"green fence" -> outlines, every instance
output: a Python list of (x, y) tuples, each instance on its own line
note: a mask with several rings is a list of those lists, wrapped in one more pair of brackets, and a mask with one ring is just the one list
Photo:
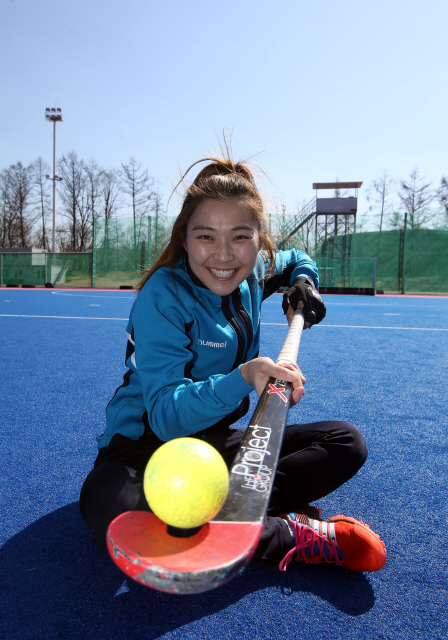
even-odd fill
[(138, 280), (142, 269), (152, 264), (160, 254), (169, 239), (174, 218), (158, 218), (149, 216), (138, 218), (117, 218), (109, 219), (99, 218), (95, 220), (93, 249), (92, 280), (92, 287), (101, 287), (134, 286)]
[[(93, 253), (68, 253), (50, 254), (28, 253), (0, 253), (0, 277), (2, 285), (43, 285), (50, 282), (53, 286), (74, 287), (93, 287), (116, 288), (120, 286), (134, 286), (139, 279), (142, 266), (151, 265), (160, 254), (171, 233), (173, 219), (148, 217), (134, 219), (130, 218), (100, 219), (95, 220)], [(321, 286), (373, 288), (391, 292), (426, 293), (448, 293), (448, 230), (421, 229), (412, 231), (365, 232), (353, 235), (351, 239), (351, 254), (357, 257), (336, 258), (314, 257), (319, 269)]]
[(363, 288), (375, 288), (376, 272), (376, 258), (338, 258), (314, 257), (319, 271), (319, 286), (346, 288), (350, 287)]
[(377, 260), (376, 279), (376, 288), (390, 292), (421, 293), (448, 293), (448, 230), (419, 229), (415, 230), (400, 231), (370, 232), (356, 234), (352, 240), (352, 253), (357, 256), (376, 256)]
[(53, 286), (76, 287), (91, 287), (92, 253), (64, 253), (56, 254), (34, 253), (0, 253), (0, 285), (44, 285), (50, 282)]
[(170, 235), (173, 219), (148, 217), (137, 218), (119, 218), (109, 219), (99, 218), (95, 220), (92, 253), (86, 253), (0, 253), (0, 275), (1, 285), (38, 285), (52, 284), (53, 286), (115, 288), (122, 286), (134, 286), (139, 279), (142, 267), (151, 265), (160, 254)]
[[(141, 265), (153, 263), (159, 252), (142, 242), (134, 248), (130, 246), (127, 250), (115, 247), (113, 251), (97, 250), (92, 253), (28, 254), (0, 254), (1, 264), (1, 285), (32, 285), (41, 286), (50, 282), (53, 286), (115, 288), (121, 286), (134, 286), (139, 278)], [(321, 286), (352, 287), (374, 287), (375, 269), (375, 259), (371, 258), (330, 259), (315, 257), (318, 266)]]

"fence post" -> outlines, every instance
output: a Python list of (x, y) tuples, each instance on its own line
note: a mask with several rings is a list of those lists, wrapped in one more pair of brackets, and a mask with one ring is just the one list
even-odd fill
[[(95, 239), (96, 235), (95, 232), (96, 222), (96, 218), (94, 218), (93, 223), (92, 245), (91, 268), (91, 287), (95, 289), (96, 283), (96, 256)], [(107, 224), (107, 218), (106, 221)]]
[[(401, 289), (401, 294), (405, 294), (406, 287), (405, 280), (405, 262), (406, 240), (407, 216), (407, 210), (404, 217), (404, 225), (402, 231), (400, 234), (399, 260), (399, 284), (401, 284)], [(401, 278), (401, 283), (400, 282), (400, 276)]]
[(0, 285), (3, 286), (3, 253), (0, 253)]

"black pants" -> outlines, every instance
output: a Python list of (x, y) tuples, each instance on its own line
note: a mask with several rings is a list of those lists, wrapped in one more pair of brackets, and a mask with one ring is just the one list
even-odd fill
[[(355, 475), (367, 459), (367, 448), (362, 435), (357, 428), (347, 422), (328, 421), (315, 423), (289, 425), (286, 429), (266, 520), (255, 558), (273, 562), (279, 562), (292, 546), (291, 532), (285, 521), (277, 517), (280, 513), (295, 511), (314, 515), (310, 503), (329, 494)], [(106, 549), (106, 531), (111, 521), (121, 513), (131, 510), (150, 511), (143, 492), (143, 476), (145, 467), (151, 455), (163, 442), (150, 432), (136, 442), (116, 433), (108, 446), (100, 450), (93, 469), (86, 478), (80, 494), (80, 508), (83, 519), (94, 532), (101, 547)], [(218, 427), (213, 427), (193, 436), (208, 442), (216, 448), (230, 467), (245, 431)]]

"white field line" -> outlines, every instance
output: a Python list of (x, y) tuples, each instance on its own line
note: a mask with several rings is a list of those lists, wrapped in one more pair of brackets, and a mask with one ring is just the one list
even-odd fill
[[(340, 328), (363, 329), (374, 329), (397, 330), (433, 331), (438, 331), (447, 332), (448, 328), (409, 327), (397, 327), (377, 326), (355, 325), (319, 325), (316, 327), (323, 328)], [(41, 318), (66, 319), (95, 320), (103, 320), (128, 321), (128, 318), (117, 318), (95, 317), (65, 316), (35, 315), (3, 314), (0, 314), (1, 317)], [(287, 323), (279, 323), (261, 322), (260, 325), (279, 326), (287, 327)]]
[(122, 295), (91, 295), (87, 294), (69, 293), (56, 292), (52, 291), (52, 295), (75, 297), (99, 298), (118, 299), (122, 300), (125, 299), (131, 299), (135, 300), (136, 296)]

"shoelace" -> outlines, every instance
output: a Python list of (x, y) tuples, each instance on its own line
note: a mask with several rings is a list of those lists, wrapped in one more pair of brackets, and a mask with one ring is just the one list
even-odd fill
[[(338, 561), (338, 549), (335, 541), (330, 541), (323, 535), (317, 534), (314, 529), (306, 525), (302, 525), (296, 521), (291, 521), (294, 527), (295, 541), (295, 545), (285, 556), (279, 564), (279, 569), (284, 572), (295, 555), (306, 563), (310, 563), (311, 559), (306, 555), (306, 548), (313, 552), (316, 544), (319, 554), (319, 561), (330, 563)], [(325, 545), (328, 551), (328, 558), (325, 552)]]

